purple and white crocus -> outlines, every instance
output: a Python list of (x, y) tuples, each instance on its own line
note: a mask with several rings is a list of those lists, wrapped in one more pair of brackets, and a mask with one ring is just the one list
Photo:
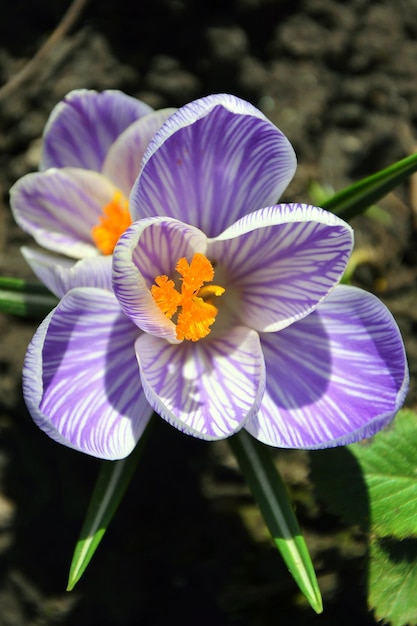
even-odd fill
[[(128, 202), (133, 223), (121, 236), (113, 252), (113, 290), (103, 288), (92, 264), (88, 285), (70, 289), (40, 326), (28, 349), (23, 375), (25, 401), (36, 423), (56, 441), (102, 459), (120, 459), (131, 453), (154, 411), (183, 432), (208, 440), (227, 438), (243, 428), (270, 446), (314, 449), (346, 444), (371, 436), (391, 420), (404, 401), (409, 379), (403, 342), (393, 316), (375, 296), (356, 288), (338, 285), (353, 247), (351, 226), (327, 211), (305, 204), (275, 204), (292, 177), (296, 166), (294, 151), (285, 136), (253, 106), (228, 94), (205, 97), (179, 109), (164, 123), (149, 144)], [(70, 224), (77, 209), (56, 199), (56, 212), (67, 211), (66, 224)], [(88, 150), (93, 154), (97, 145), (91, 141)], [(36, 221), (36, 205), (32, 205), (32, 220)], [(34, 180), (32, 198), (37, 194)]]
[[(10, 190), (10, 202), (15, 219), (22, 229), (30, 233), (39, 245), (62, 256), (58, 257), (35, 249), (23, 248), (22, 252), (35, 273), (57, 296), (62, 297), (71, 287), (90, 284), (91, 268), (94, 267), (95, 278), (93, 284), (111, 289), (111, 253), (119, 236), (132, 221), (128, 209), (128, 198), (133, 184), (138, 175), (145, 150), (156, 132), (175, 109), (152, 110), (148, 105), (117, 90), (98, 91), (81, 89), (72, 91), (53, 109), (44, 131), (39, 172), (31, 173), (21, 178)], [(113, 219), (114, 230), (103, 239), (101, 225), (116, 215), (118, 220)], [(87, 271), (83, 259), (90, 259)]]

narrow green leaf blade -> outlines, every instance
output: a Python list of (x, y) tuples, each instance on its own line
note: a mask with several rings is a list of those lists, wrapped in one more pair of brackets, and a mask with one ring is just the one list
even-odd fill
[(0, 312), (35, 319), (43, 319), (59, 302), (58, 298), (51, 294), (39, 292), (28, 292), (12, 289), (0, 289)]
[(268, 448), (249, 435), (246, 431), (242, 430), (228, 441), (237, 459), (242, 472), (250, 487), (272, 537), (289, 569), (300, 589), (317, 613), (321, 613), (323, 608), (321, 595), (314, 570), (308, 550), (285, 487), (273, 462)]
[(126, 491), (146, 443), (150, 429), (149, 424), (137, 446), (130, 456), (120, 461), (103, 461), (80, 535), (74, 551), (70, 569), (67, 591), (71, 591), (80, 579), (85, 571), (104, 535), (110, 522), (114, 515)]
[(400, 183), (412, 174), (417, 171), (417, 154), (413, 154), (374, 174), (365, 178), (337, 193), (331, 198), (325, 201), (320, 205), (324, 208), (336, 214), (345, 220), (349, 220), (362, 213), (368, 208), (394, 189)]
[(370, 546), (369, 574), (368, 578), (369, 584), (368, 600), (370, 607), (374, 609), (377, 620), (388, 622), (395, 626), (417, 625), (417, 604), (416, 600), (417, 578), (417, 538), (412, 538), (399, 541), (389, 537), (383, 538), (374, 537)]
[(8, 277), (0, 276), (0, 290), (6, 290), (22, 292), (33, 293), (48, 295), (52, 295), (50, 291), (46, 286), (39, 282), (30, 282), (20, 278)]

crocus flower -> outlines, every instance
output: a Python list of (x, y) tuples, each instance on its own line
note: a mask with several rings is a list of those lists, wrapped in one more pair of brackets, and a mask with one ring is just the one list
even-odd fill
[(77, 265), (73, 259), (96, 259), (94, 263), (95, 273), (101, 272), (101, 286), (110, 286), (111, 260), (102, 258), (111, 254), (120, 235), (132, 222), (128, 206), (128, 196), (140, 169), (141, 160), (149, 142), (165, 120), (173, 113), (174, 109), (154, 111), (146, 104), (121, 92), (109, 90), (100, 93), (84, 89), (70, 92), (53, 110), (45, 128), (41, 154), (40, 171), (23, 176), (10, 190), (11, 206), (16, 220), (23, 229), (31, 234), (39, 245), (46, 249), (65, 256), (58, 259), (49, 254), (24, 248), (24, 256), (40, 279), (60, 297), (73, 285), (88, 284), (89, 274), (85, 272), (83, 263)]
[(132, 189), (129, 202), (133, 223), (121, 236), (113, 252), (113, 292), (95, 287), (79, 287), (68, 292), (39, 328), (29, 348), (24, 367), (24, 397), (34, 419), (49, 436), (66, 445), (106, 460), (126, 457), (138, 441), (153, 411), (183, 432), (208, 440), (227, 438), (243, 428), (271, 446), (314, 449), (350, 443), (372, 435), (390, 421), (404, 400), (408, 379), (404, 346), (397, 326), (389, 311), (376, 297), (358, 288), (338, 285), (352, 249), (353, 237), (351, 226), (327, 211), (304, 204), (274, 204), (294, 173), (296, 156), (286, 138), (256, 108), (232, 96), (218, 95), (197, 100), (174, 113), (153, 138), (144, 155), (141, 172)]

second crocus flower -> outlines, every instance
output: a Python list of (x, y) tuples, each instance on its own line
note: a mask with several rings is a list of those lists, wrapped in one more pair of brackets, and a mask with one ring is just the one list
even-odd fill
[(40, 171), (23, 176), (12, 188), (10, 194), (12, 211), (18, 224), (34, 237), (35, 241), (45, 249), (60, 254), (59, 258), (28, 248), (23, 249), (24, 256), (40, 279), (57, 295), (61, 296), (73, 286), (88, 284), (91, 274), (85, 273), (85, 263), (76, 264), (74, 260), (93, 259), (98, 286), (110, 288), (110, 257), (118, 238), (132, 222), (128, 204), (128, 198), (133, 184), (139, 173), (141, 161), (149, 142), (174, 109), (154, 111), (146, 104), (119, 91), (76, 90), (69, 93), (53, 110), (44, 131), (40, 167)]

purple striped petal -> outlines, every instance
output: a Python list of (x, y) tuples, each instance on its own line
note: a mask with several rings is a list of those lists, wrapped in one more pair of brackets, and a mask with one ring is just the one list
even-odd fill
[(132, 189), (131, 206), (133, 219), (161, 215), (173, 217), (197, 227), (211, 237), (215, 236), (243, 215), (276, 202), (295, 172), (296, 160), (293, 149), (285, 136), (259, 111), (248, 103), (232, 96), (220, 94), (203, 98), (181, 108), (167, 121), (156, 135), (145, 153), (142, 173)]
[(151, 294), (150, 289), (158, 275), (172, 276), (178, 260), (182, 257), (191, 258), (195, 252), (206, 252), (206, 237), (197, 229), (172, 219), (155, 218), (136, 221), (121, 237), (113, 253), (113, 288), (123, 310), (140, 329), (159, 337), (164, 337), (171, 342), (178, 343), (175, 334), (175, 326), (162, 312), (156, 304)]
[(207, 253), (210, 259), (219, 264), (218, 275), (225, 274), (224, 282), (220, 281), (228, 293), (229, 285), (239, 302), (235, 307), (241, 323), (256, 330), (268, 332), (280, 330), (311, 312), (340, 279), (345, 269), (353, 244), (353, 232), (350, 226), (329, 212), (309, 205), (289, 204), (266, 208), (244, 217), (215, 239), (209, 242)]
[(25, 259), (35, 274), (57, 297), (61, 298), (70, 290), (77, 287), (94, 287), (107, 290), (112, 292), (112, 261), (110, 256), (101, 256), (90, 259), (86, 259), (76, 262), (67, 258), (59, 257), (33, 249), (22, 247), (21, 251)]
[(264, 390), (265, 382), (264, 362), (258, 334), (243, 327), (235, 327), (223, 337), (219, 337), (214, 340), (202, 340), (196, 343), (184, 342), (180, 345), (172, 345), (161, 339), (150, 335), (141, 335), (135, 343), (143, 387), (150, 404), (163, 418), (180, 430), (192, 435), (209, 440), (221, 439), (229, 436), (240, 429), (258, 410)]
[(40, 326), (29, 347), (23, 371), (23, 391), (28, 408), (36, 424), (56, 441), (96, 457), (111, 460), (125, 457), (131, 452), (139, 439), (151, 415), (152, 411), (143, 393), (133, 344), (138, 336), (138, 329), (122, 314), (113, 294), (98, 289), (80, 288), (68, 293)]
[(102, 168), (102, 173), (112, 181), (121, 189), (126, 196), (129, 196), (132, 186), (139, 174), (144, 153), (150, 141), (161, 126), (173, 113), (176, 109), (166, 109), (150, 113), (132, 124), (120, 135), (112, 145), (108, 152)]
[(53, 109), (44, 131), (44, 138), (40, 169), (44, 170), (53, 167), (77, 167), (100, 171), (110, 146), (127, 127), (141, 117), (151, 112), (151, 107), (136, 99), (116, 90), (110, 90), (99, 93), (93, 90), (80, 89), (72, 91)]
[(273, 446), (314, 449), (348, 444), (373, 435), (391, 420), (403, 403), (408, 388), (408, 371), (403, 343), (396, 322), (386, 307), (373, 295), (354, 287), (338, 286), (311, 315), (280, 332), (261, 336), (267, 370), (267, 387), (259, 414), (247, 426), (247, 430), (260, 440)]
[(116, 187), (102, 175), (95, 172), (79, 169), (65, 168), (63, 169), (50, 169), (45, 172), (28, 174), (17, 181), (10, 191), (10, 203), (15, 219), (21, 228), (30, 233), (41, 246), (56, 252), (75, 258), (92, 257), (100, 254), (91, 237), (91, 228), (98, 223), (103, 207), (111, 201), (117, 191)]

